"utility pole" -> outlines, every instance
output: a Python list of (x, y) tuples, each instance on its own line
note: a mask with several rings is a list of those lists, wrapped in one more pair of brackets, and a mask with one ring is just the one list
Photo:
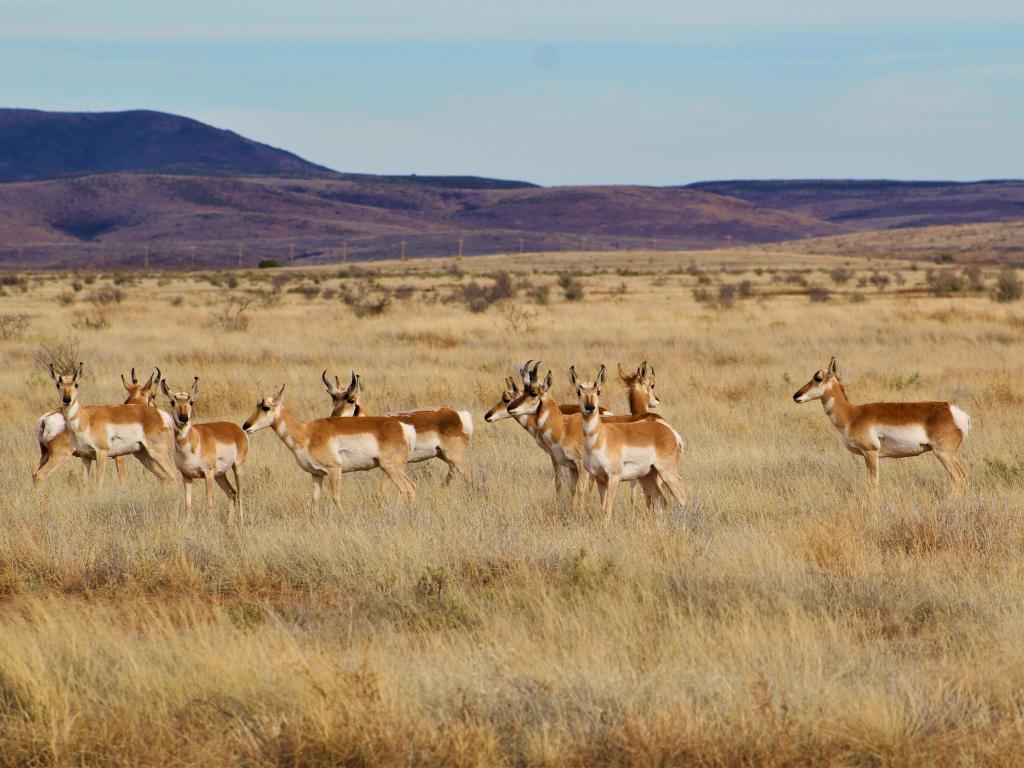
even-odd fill
[(657, 238), (656, 236), (651, 238), (651, 250), (656, 252), (657, 248)]
[(341, 257), (342, 262), (347, 262), (347, 257), (348, 245), (347, 240), (344, 240), (342, 248), (342, 259)]
[(459, 247), (458, 252), (458, 256), (460, 259), (463, 255), (463, 253), (464, 239), (460, 237), (458, 240)]
[(144, 248), (144, 269), (148, 271), (149, 269), (149, 247), (147, 243)]
[(238, 268), (241, 268), (243, 264), (243, 244), (239, 242), (238, 247)]
[(524, 239), (520, 237), (519, 244), (519, 254), (523, 256), (524, 250)]
[(406, 240), (401, 240), (400, 258), (401, 262), (406, 260)]
[(295, 258), (295, 248), (294, 244), (289, 246), (289, 263), (293, 265)]
[(105, 267), (105, 246), (101, 244), (100, 248), (99, 265), (100, 270), (103, 270)]
[(196, 246), (194, 245), (190, 247), (190, 268), (194, 269), (195, 265)]

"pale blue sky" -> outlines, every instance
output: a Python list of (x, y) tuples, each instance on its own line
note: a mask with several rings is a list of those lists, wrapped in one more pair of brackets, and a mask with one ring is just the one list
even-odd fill
[(457, 2), (240, 1), (0, 0), (0, 105), (70, 110), (157, 109), (188, 115), (289, 150), (336, 169), (356, 172), (485, 175), (547, 183), (684, 183), (701, 179), (822, 177), (966, 179), (1024, 177), (1024, 2), (867, 2), (695, 0)]

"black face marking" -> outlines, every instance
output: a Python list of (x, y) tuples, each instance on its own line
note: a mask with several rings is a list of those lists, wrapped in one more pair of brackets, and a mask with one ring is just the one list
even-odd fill
[(820, 383), (822, 380), (822, 376), (820, 372), (819, 372), (814, 375), (814, 381)]
[(265, 412), (269, 412), (270, 408), (270, 406), (269, 405), (265, 403), (261, 403), (260, 408)]

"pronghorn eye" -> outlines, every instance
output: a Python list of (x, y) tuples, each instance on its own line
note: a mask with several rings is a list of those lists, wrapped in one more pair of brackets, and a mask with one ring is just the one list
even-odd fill
[(820, 372), (814, 375), (814, 381), (820, 383), (822, 380), (822, 376)]
[(269, 412), (270, 408), (270, 406), (265, 403), (260, 406), (263, 411), (268, 412)]

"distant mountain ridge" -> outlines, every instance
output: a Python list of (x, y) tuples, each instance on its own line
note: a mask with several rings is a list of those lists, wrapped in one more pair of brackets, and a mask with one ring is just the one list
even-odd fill
[(296, 155), (189, 118), (144, 110), (110, 113), (58, 113), (5, 108), (0, 111), (0, 265), (67, 265), (67, 254), (87, 254), (99, 249), (130, 264), (144, 245), (155, 254), (165, 253), (167, 266), (180, 263), (184, 252), (206, 252), (209, 263), (233, 263), (240, 244), (251, 259), (291, 254), (308, 261), (335, 259), (340, 250), (351, 258), (413, 257), (526, 250), (541, 251), (634, 248), (712, 248), (851, 234), (874, 230), (1024, 219), (1024, 182), (1013, 180), (966, 183), (839, 180), (710, 181), (672, 187), (621, 185), (542, 187), (527, 182), (470, 176), (392, 176), (344, 173), (311, 163)]

